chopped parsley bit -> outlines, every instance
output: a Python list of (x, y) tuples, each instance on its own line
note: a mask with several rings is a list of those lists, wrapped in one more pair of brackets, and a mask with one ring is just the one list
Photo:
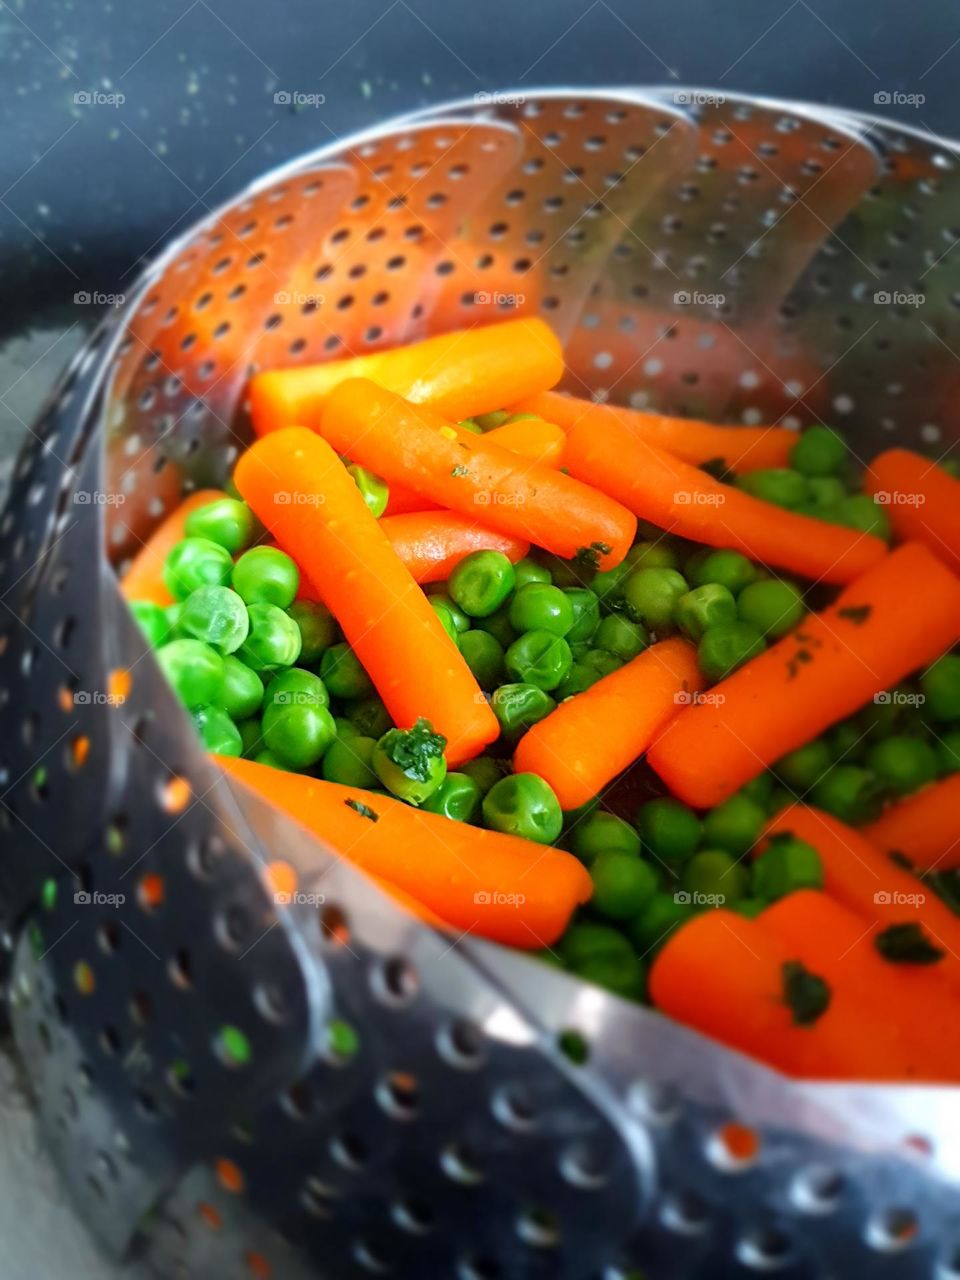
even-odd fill
[(811, 972), (799, 961), (787, 961), (781, 966), (783, 1000), (790, 1010), (795, 1026), (809, 1026), (816, 1022), (828, 1008), (831, 1000), (831, 992), (827, 983), (819, 976)]
[(408, 730), (393, 729), (387, 732), (380, 741), (389, 759), (409, 777), (424, 782), (429, 782), (434, 775), (432, 764), (437, 758), (442, 758), (447, 738), (435, 732), (429, 721), (422, 717)]
[(344, 801), (345, 804), (352, 809), (359, 815), (375, 823), (379, 820), (379, 814), (373, 809), (362, 802), (351, 798)]
[(875, 945), (883, 958), (893, 963), (932, 964), (942, 959), (945, 952), (930, 941), (919, 923), (903, 923), (890, 926), (875, 937)]
[(799, 649), (791, 659), (787, 662), (788, 676), (791, 680), (796, 677), (802, 665), (813, 661), (813, 655), (806, 649)]
[(858, 606), (851, 606), (838, 610), (838, 616), (850, 621), (855, 625), (863, 625), (871, 615), (872, 611), (872, 606), (868, 604)]
[(581, 569), (598, 571), (601, 555), (609, 555), (613, 549), (610, 545), (599, 541), (594, 541), (587, 547), (579, 547), (573, 558), (574, 566)]
[(723, 457), (715, 457), (700, 464), (698, 468), (719, 482), (728, 483), (734, 479), (734, 473)]
[(889, 852), (890, 861), (896, 866), (910, 872), (914, 872), (914, 867), (910, 858), (901, 851), (895, 850)]
[(468, 475), (468, 468), (463, 465), (455, 465), (450, 472), (451, 477), (457, 478)]

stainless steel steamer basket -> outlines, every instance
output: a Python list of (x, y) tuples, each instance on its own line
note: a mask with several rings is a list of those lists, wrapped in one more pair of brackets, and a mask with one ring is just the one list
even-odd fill
[[(650, 1012), (468, 934), (453, 941), (417, 923), (314, 840), (217, 776), (144, 645), (118, 591), (115, 570), (186, 491), (224, 480), (249, 435), (242, 394), (251, 367), (336, 358), (515, 313), (544, 315), (565, 340), (571, 391), (726, 421), (840, 422), (862, 454), (892, 440), (945, 450), (957, 437), (960, 330), (960, 173), (955, 146), (918, 132), (832, 110), (699, 92), (621, 90), (487, 94), (392, 122), (273, 171), (169, 248), (68, 370), (23, 452), (0, 530), (1, 893), (16, 1044), (35, 1087), (42, 1127), (84, 1217), (110, 1251), (147, 1250), (163, 1276), (222, 1279), (388, 1276), (421, 1280), (677, 1280), (775, 1273), (785, 1277), (960, 1277), (960, 1109), (954, 1089), (797, 1085)], [(283, 855), (324, 905), (275, 905), (263, 875), (264, 859)], [(333, 1016), (358, 1029), (360, 1052), (340, 1061), (327, 1034)], [(571, 1028), (584, 1037), (590, 1056), (574, 1064), (557, 1042)], [(162, 876), (166, 900), (158, 910), (138, 888), (144, 875)], [(249, 1062), (231, 1060), (229, 1027), (248, 1037)], [(731, 1123), (754, 1136), (731, 1147)]]

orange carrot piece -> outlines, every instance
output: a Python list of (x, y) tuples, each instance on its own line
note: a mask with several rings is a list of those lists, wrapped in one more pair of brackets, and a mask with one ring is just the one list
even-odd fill
[(452, 765), (470, 758), (498, 736), (498, 724), (466, 664), (430, 604), (396, 554), (348, 472), (326, 442), (306, 429), (292, 428), (260, 439), (240, 458), (234, 478), (240, 492), (283, 549), (295, 559), (335, 616), (398, 726), (406, 728), (423, 716), (447, 739), (447, 759)]
[[(915, 876), (901, 867), (862, 834), (822, 811), (794, 803), (781, 811), (767, 826), (765, 836), (788, 832), (817, 848), (823, 864), (825, 892), (861, 917), (865, 923), (877, 922), (883, 930), (893, 925), (908, 923), (919, 925), (931, 941), (946, 953), (936, 966), (939, 973), (954, 986), (960, 983), (960, 922), (947, 905)], [(761, 843), (756, 856), (763, 856), (766, 846)]]
[(336, 386), (350, 379), (365, 378), (416, 403), (426, 404), (449, 419), (458, 420), (495, 410), (511, 402), (553, 387), (563, 375), (562, 348), (553, 331), (542, 321), (531, 317), (461, 330), (402, 347), (350, 359), (261, 372), (250, 381), (250, 400), (254, 429), (259, 436), (294, 424), (317, 428), (326, 398)]
[(716, 686), (714, 700), (686, 708), (669, 724), (648, 755), (648, 761), (675, 794), (691, 805), (709, 807), (721, 802), (758, 773), (950, 648), (960, 635), (960, 581), (919, 543), (900, 546), (841, 593), (823, 613), (808, 615), (797, 628)]
[(529, 542), (488, 529), (460, 513), (442, 510), (406, 514), (382, 518), (380, 524), (396, 553), (417, 582), (423, 584), (444, 581), (463, 557), (477, 550), (494, 550), (502, 552), (514, 563), (525, 556), (529, 549)]
[(906, 449), (892, 449), (875, 457), (865, 473), (864, 488), (885, 508), (895, 532), (901, 540), (914, 539), (924, 543), (953, 569), (960, 572), (960, 483), (930, 459)]
[(563, 851), (423, 812), (388, 797), (235, 758), (215, 757), (229, 776), (242, 782), (319, 837), (324, 844), (362, 870), (396, 886), (457, 929), (532, 950), (550, 944), (559, 937), (577, 906), (588, 899), (593, 887), (588, 873), (577, 859)]
[(537, 773), (550, 784), (564, 809), (573, 809), (587, 802), (645, 751), (662, 728), (705, 682), (697, 665), (695, 648), (682, 639), (672, 638), (657, 643), (580, 694), (561, 703), (554, 711), (530, 728), (516, 746), (515, 771)]
[(162, 522), (135, 555), (121, 582), (121, 591), (127, 600), (148, 601), (164, 607), (174, 602), (163, 581), (162, 571), (167, 556), (174, 546), (186, 536), (185, 527), (187, 519), (194, 510), (226, 496), (221, 490), (206, 489), (197, 491), (185, 498)]
[(609, 421), (602, 432), (586, 419), (575, 422), (568, 430), (565, 466), (571, 475), (613, 497), (639, 517), (677, 535), (715, 547), (733, 547), (758, 560), (796, 573), (813, 580), (843, 585), (884, 557), (887, 547), (874, 536), (787, 511), (710, 477), (707, 473), (638, 437), (618, 422)]
[(337, 387), (328, 398), (318, 431), (333, 447), (393, 483), (402, 484), (450, 509), (481, 519), (490, 527), (531, 542), (567, 559), (586, 554), (597, 567), (610, 568), (620, 563), (632, 543), (637, 521), (623, 506), (574, 479), (543, 464), (522, 459), (483, 436), (453, 426), (426, 407), (414, 405), (366, 380), (352, 380)]
[(740, 473), (761, 469), (787, 466), (790, 451), (797, 438), (797, 434), (785, 428), (770, 426), (756, 427), (712, 424), (707, 422), (636, 410), (616, 405), (601, 404), (549, 391), (532, 397), (512, 407), (513, 412), (533, 412), (567, 430), (581, 422), (601, 437), (611, 422), (625, 428), (633, 435), (695, 466), (720, 459), (728, 469)]
[(956, 1015), (956, 992), (937, 972), (937, 963), (927, 965), (890, 962), (876, 948), (877, 929), (865, 925), (861, 917), (825, 893), (807, 890), (791, 893), (763, 911), (756, 920), (764, 931), (773, 935), (814, 973), (836, 975), (837, 982), (860, 1006), (873, 1012), (896, 1036), (903, 1050), (911, 1055), (916, 1080), (945, 1082), (960, 1079), (960, 1027)]
[(817, 973), (829, 986), (829, 1003), (816, 1019), (803, 1025), (797, 1022), (784, 992), (784, 966), (798, 961), (794, 950), (758, 923), (725, 909), (708, 910), (674, 931), (657, 956), (650, 970), (649, 989), (654, 1004), (667, 1014), (710, 1037), (761, 1060), (791, 1076), (812, 1079), (908, 1080), (914, 1068), (912, 1059), (889, 1027), (890, 1019), (860, 1006), (844, 984), (842, 963), (829, 973)]
[(956, 773), (888, 806), (875, 821), (862, 828), (863, 834), (876, 846), (886, 851), (903, 853), (919, 870), (948, 870), (960, 866), (960, 773)]

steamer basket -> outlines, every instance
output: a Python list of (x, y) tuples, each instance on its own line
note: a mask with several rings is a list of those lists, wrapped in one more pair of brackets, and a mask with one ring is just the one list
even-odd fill
[[(326, 848), (219, 777), (161, 676), (119, 594), (115, 572), (186, 491), (225, 480), (249, 433), (242, 391), (252, 368), (336, 358), (515, 313), (545, 315), (565, 340), (572, 392), (726, 421), (839, 421), (862, 455), (893, 441), (945, 450), (957, 439), (960, 197), (956, 149), (929, 136), (834, 111), (676, 90), (491, 94), (400, 120), (272, 172), (172, 246), (68, 370), (23, 452), (0, 530), (1, 890), (15, 1041), (35, 1088), (41, 1126), (86, 1221), (113, 1254), (147, 1251), (161, 1276), (221, 1280), (394, 1277), (404, 1280), (709, 1280), (770, 1272), (786, 1277), (960, 1277), (960, 1108), (955, 1090), (795, 1084), (658, 1016), (469, 934), (453, 940), (415, 922)], [(293, 862), (322, 905), (275, 903), (262, 869), (276, 855)], [(360, 1050), (346, 1062), (331, 1047), (332, 1018), (356, 1028)], [(587, 1061), (572, 1062), (559, 1043), (573, 1029), (586, 1041)], [(153, 911), (142, 878), (162, 876), (166, 901)], [(238, 1062), (229, 1029), (242, 1030), (251, 1052)]]

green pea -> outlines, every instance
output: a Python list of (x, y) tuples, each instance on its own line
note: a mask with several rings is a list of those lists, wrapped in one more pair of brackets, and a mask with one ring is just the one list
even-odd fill
[(263, 700), (263, 707), (281, 707), (301, 704), (326, 708), (329, 704), (329, 694), (323, 682), (316, 674), (299, 667), (293, 667), (280, 672), (272, 678), (266, 688)]
[(759, 499), (788, 509), (797, 507), (810, 499), (810, 493), (808, 483), (804, 475), (797, 471), (784, 468), (773, 468), (754, 471), (737, 477), (737, 486), (747, 493)]
[(164, 613), (167, 623), (169, 631), (168, 639), (182, 638), (182, 633), (180, 629), (180, 620), (182, 616), (183, 606), (183, 602), (177, 601), (164, 608)]
[(199, 640), (185, 638), (172, 640), (155, 651), (158, 664), (180, 700), (191, 711), (217, 702), (221, 694), (224, 677), (224, 659), (212, 648)]
[(791, 467), (807, 476), (829, 477), (841, 470), (848, 458), (847, 446), (841, 435), (830, 428), (822, 425), (815, 425), (806, 429), (792, 447), (789, 457)]
[(550, 713), (556, 706), (554, 699), (539, 687), (528, 683), (507, 683), (496, 689), (491, 700), (491, 706), (501, 726), (501, 730), (508, 738), (517, 736)]
[(582, 661), (574, 661), (567, 674), (558, 686), (555, 691), (557, 701), (563, 701), (580, 693), (591, 687), (601, 678), (601, 674), (593, 667), (585, 665)]
[(808, 485), (812, 502), (817, 506), (824, 508), (830, 508), (834, 506), (847, 496), (847, 489), (841, 480), (834, 476), (808, 477)]
[(697, 654), (699, 666), (709, 681), (714, 682), (722, 680), (750, 659), (762, 653), (766, 646), (763, 636), (758, 628), (747, 622), (738, 621), (728, 624), (719, 624), (708, 629), (704, 634), (699, 644)]
[(592, 908), (600, 914), (616, 920), (625, 920), (637, 915), (658, 890), (659, 878), (653, 868), (637, 857), (614, 850), (608, 850), (597, 857), (590, 870), (593, 884)]
[(231, 654), (240, 648), (247, 636), (249, 628), (247, 609), (239, 595), (227, 587), (211, 585), (197, 588), (184, 600), (178, 628), (184, 633), (209, 644), (223, 655)]
[(262, 720), (263, 736), (267, 748), (290, 768), (304, 769), (316, 764), (336, 739), (336, 728), (333, 717), (327, 706), (320, 705), (306, 694), (298, 695), (296, 691), (278, 692), (272, 698), (268, 687)]
[(255, 670), (261, 671), (294, 665), (300, 655), (301, 639), (299, 627), (282, 609), (272, 604), (255, 603), (248, 606), (249, 634), (237, 653), (237, 657)]
[(855, 825), (871, 820), (878, 815), (881, 804), (881, 789), (875, 774), (870, 770), (851, 764), (835, 764), (812, 789), (812, 803), (843, 821)]
[(568, 644), (563, 638), (545, 630), (532, 630), (521, 636), (510, 645), (505, 654), (505, 664), (507, 672), (515, 681), (534, 685), (548, 692), (556, 688), (568, 673), (572, 663), (572, 656)]
[(637, 1000), (643, 998), (646, 982), (646, 974), (642, 961), (633, 953), (622, 959), (600, 955), (590, 958), (577, 968), (577, 976), (582, 980), (603, 988), (624, 999)]
[(703, 820), (703, 839), (709, 845), (737, 856), (742, 856), (753, 846), (759, 837), (766, 819), (765, 810), (758, 804), (740, 792), (707, 813)]
[(949, 723), (960, 720), (960, 654), (949, 653), (943, 656), (926, 669), (920, 680), (921, 690), (925, 698), (925, 710), (936, 722)]
[(733, 595), (737, 595), (744, 587), (755, 580), (758, 574), (756, 565), (738, 551), (721, 549), (708, 553), (693, 567), (691, 580), (697, 586), (713, 582), (726, 587)]
[(551, 844), (559, 837), (563, 824), (562, 810), (555, 794), (546, 782), (538, 775), (530, 773), (515, 773), (502, 778), (487, 793), (483, 800), (482, 808), (484, 823), (491, 829), (545, 844)]
[(171, 637), (171, 628), (166, 609), (150, 601), (131, 601), (129, 607), (144, 637), (151, 648), (156, 648), (167, 642)]
[(474, 630), (478, 629), (490, 634), (496, 639), (504, 650), (517, 638), (517, 634), (510, 623), (509, 618), (509, 606), (505, 605), (486, 617), (474, 619)]
[(692, 905), (696, 907), (720, 905), (746, 896), (749, 888), (749, 877), (746, 868), (729, 853), (723, 850), (703, 849), (694, 854), (684, 866), (681, 876), (682, 888), (691, 895)]
[(564, 637), (573, 624), (573, 607), (565, 592), (556, 586), (539, 583), (531, 583), (515, 592), (510, 603), (509, 621), (516, 631), (524, 633), (536, 630), (545, 631)]
[(480, 414), (475, 414), (473, 419), (484, 433), (502, 425), (509, 419), (510, 415), (507, 410), (502, 409)]
[(717, 583), (706, 583), (680, 596), (676, 603), (673, 616), (676, 624), (682, 632), (694, 641), (699, 641), (710, 626), (733, 623), (737, 616), (737, 602), (729, 589)]
[(345, 713), (359, 734), (379, 739), (394, 724), (382, 701), (376, 695), (349, 702)]
[(252, 757), (255, 763), (283, 771), (288, 769), (288, 766), (273, 752), (265, 748), (257, 753)]
[(640, 623), (633, 621), (621, 614), (610, 614), (602, 620), (594, 633), (593, 642), (595, 648), (608, 653), (625, 662), (635, 657), (647, 647), (649, 640), (646, 630)]
[(240, 722), (256, 715), (262, 704), (264, 689), (263, 683), (258, 673), (234, 656), (229, 655), (223, 659), (223, 677), (221, 691), (216, 703), (233, 719)]
[(439, 788), (423, 804), (422, 809), (457, 821), (469, 823), (476, 822), (480, 815), (483, 792), (474, 778), (463, 772), (453, 772), (448, 774)]
[(696, 913), (696, 909), (691, 905), (689, 893), (681, 891), (673, 893), (658, 891), (651, 896), (640, 912), (628, 925), (628, 931), (637, 948), (644, 954), (662, 945), (677, 927), (689, 921)]
[(494, 636), (484, 630), (474, 629), (461, 635), (459, 640), (460, 652), (482, 690), (491, 690), (504, 680), (506, 673), (503, 648)]
[(389, 488), (386, 482), (379, 476), (363, 467), (356, 464), (349, 464), (347, 468), (348, 473), (352, 476), (368, 508), (373, 516), (378, 519), (384, 514), (389, 500)]
[(431, 603), (440, 603), (446, 608), (453, 620), (457, 633), (462, 635), (471, 629), (471, 620), (446, 593), (439, 591), (430, 592)]
[(563, 590), (573, 610), (573, 622), (565, 636), (569, 645), (588, 642), (594, 634), (600, 622), (600, 606), (598, 597), (590, 588), (570, 587)]
[(207, 706), (196, 709), (192, 714), (193, 721), (205, 749), (219, 755), (239, 757), (243, 750), (243, 741), (240, 731), (224, 710), (215, 706)]
[(663, 567), (637, 569), (631, 572), (624, 585), (623, 596), (634, 617), (652, 630), (660, 634), (671, 629), (674, 610), (678, 601), (688, 590), (687, 580), (674, 569)]
[(772, 579), (748, 584), (741, 592), (736, 602), (736, 607), (740, 620), (752, 625), (769, 638), (780, 638), (799, 624), (806, 612), (801, 592), (790, 583)]
[(593, 576), (590, 587), (597, 596), (602, 606), (609, 608), (622, 601), (624, 586), (634, 567), (625, 559), (621, 564), (610, 570), (601, 571)]
[(626, 560), (632, 569), (664, 568), (680, 570), (680, 557), (674, 545), (664, 537), (656, 541), (644, 540), (636, 542), (627, 553)]
[(867, 533), (889, 542), (892, 532), (889, 518), (883, 506), (877, 504), (873, 498), (866, 494), (853, 494), (845, 497), (830, 509), (832, 517), (839, 523), (850, 528)]
[(623, 665), (623, 660), (617, 655), (601, 648), (590, 648), (581, 660), (582, 664), (597, 673), (600, 678), (613, 673)]
[(428, 721), (421, 718), (409, 729), (390, 728), (378, 741), (372, 754), (371, 764), (382, 784), (389, 792), (415, 806), (420, 805), (440, 787), (447, 773), (447, 766), (443, 753), (446, 743), (443, 736), (435, 732)]
[(863, 757), (866, 749), (865, 734), (854, 720), (847, 720), (833, 727), (827, 735), (827, 745), (835, 762), (853, 763)]
[(583, 861), (589, 865), (600, 854), (613, 851), (637, 858), (640, 853), (640, 839), (633, 827), (615, 815), (601, 811), (595, 811), (575, 824), (570, 833), (570, 849)]
[(261, 749), (262, 743), (262, 728), (260, 718), (256, 715), (238, 722), (237, 727), (241, 736), (242, 755), (247, 758), (251, 757)]
[(552, 576), (548, 568), (530, 557), (524, 557), (514, 565), (515, 577), (515, 590), (519, 591), (523, 586), (533, 582), (548, 584), (552, 583)]
[(652, 854), (663, 862), (675, 866), (681, 864), (692, 854), (699, 844), (702, 833), (701, 821), (692, 810), (675, 799), (665, 797), (649, 801), (640, 807), (637, 814), (636, 825), (644, 845)]
[(443, 602), (436, 597), (429, 597), (430, 606), (435, 612), (448, 636), (454, 644), (458, 644), (459, 633), (453, 615)]
[(490, 550), (482, 550), (467, 555), (455, 567), (448, 580), (448, 594), (464, 612), (472, 617), (487, 618), (505, 604), (515, 586), (515, 573), (513, 565), (503, 553)]
[(483, 431), (480, 425), (472, 419), (465, 419), (460, 421), (457, 425), (463, 429), (475, 434), (483, 434)]
[(371, 680), (353, 650), (348, 643), (343, 642), (331, 646), (323, 654), (320, 665), (320, 675), (330, 694), (336, 697), (350, 699), (370, 697), (375, 694), (375, 689)]
[(375, 738), (354, 734), (344, 739), (338, 734), (336, 740), (331, 743), (323, 756), (322, 773), (325, 780), (347, 786), (365, 788), (377, 786), (378, 779), (371, 762), (376, 742)]
[(208, 585), (227, 586), (230, 582), (233, 563), (229, 552), (223, 547), (209, 539), (188, 537), (183, 539), (172, 548), (165, 561), (162, 573), (164, 584), (172, 596), (179, 601), (184, 600), (199, 587)]
[(322, 603), (304, 600), (298, 600), (291, 605), (287, 612), (297, 625), (301, 636), (301, 649), (299, 660), (306, 665), (311, 665), (320, 659), (324, 651), (334, 643), (337, 633), (337, 626), (332, 614)]
[(743, 785), (739, 792), (769, 813), (774, 811), (772, 807), (773, 803), (774, 779), (770, 773), (763, 772)]
[(188, 536), (205, 538), (223, 547), (233, 556), (241, 552), (252, 542), (258, 531), (258, 522), (247, 504), (234, 498), (225, 497), (199, 507), (189, 514), (185, 523), (185, 531)]
[(605, 956), (624, 960), (633, 954), (633, 948), (622, 932), (612, 926), (588, 921), (580, 921), (569, 926), (558, 944), (558, 950), (565, 964), (575, 970), (593, 957)]
[(937, 744), (937, 751), (940, 768), (943, 773), (948, 774), (960, 771), (960, 729), (952, 729), (944, 733)]
[(934, 746), (924, 739), (897, 734), (879, 742), (870, 748), (866, 757), (866, 764), (876, 775), (881, 785), (898, 795), (907, 795), (935, 779), (939, 771), (939, 760)]
[(811, 789), (828, 772), (833, 760), (833, 755), (827, 742), (822, 738), (817, 738), (783, 757), (777, 763), (775, 767), (777, 773), (787, 785), (802, 795)]
[(775, 901), (789, 893), (803, 889), (821, 889), (823, 885), (823, 868), (819, 853), (814, 847), (788, 833), (772, 837), (766, 850), (752, 864), (751, 875), (753, 896), (767, 902)]
[(727, 908), (748, 919), (757, 919), (768, 906), (768, 902), (756, 897), (748, 897), (726, 904)]
[(257, 604), (268, 604), (286, 610), (293, 602), (299, 588), (300, 575), (297, 566), (290, 556), (277, 548), (258, 545), (243, 553), (233, 566), (232, 583), (234, 589), (248, 605)]
[(494, 784), (504, 776), (504, 771), (500, 761), (488, 756), (479, 756), (461, 765), (459, 771), (475, 781), (482, 795), (486, 794)]

